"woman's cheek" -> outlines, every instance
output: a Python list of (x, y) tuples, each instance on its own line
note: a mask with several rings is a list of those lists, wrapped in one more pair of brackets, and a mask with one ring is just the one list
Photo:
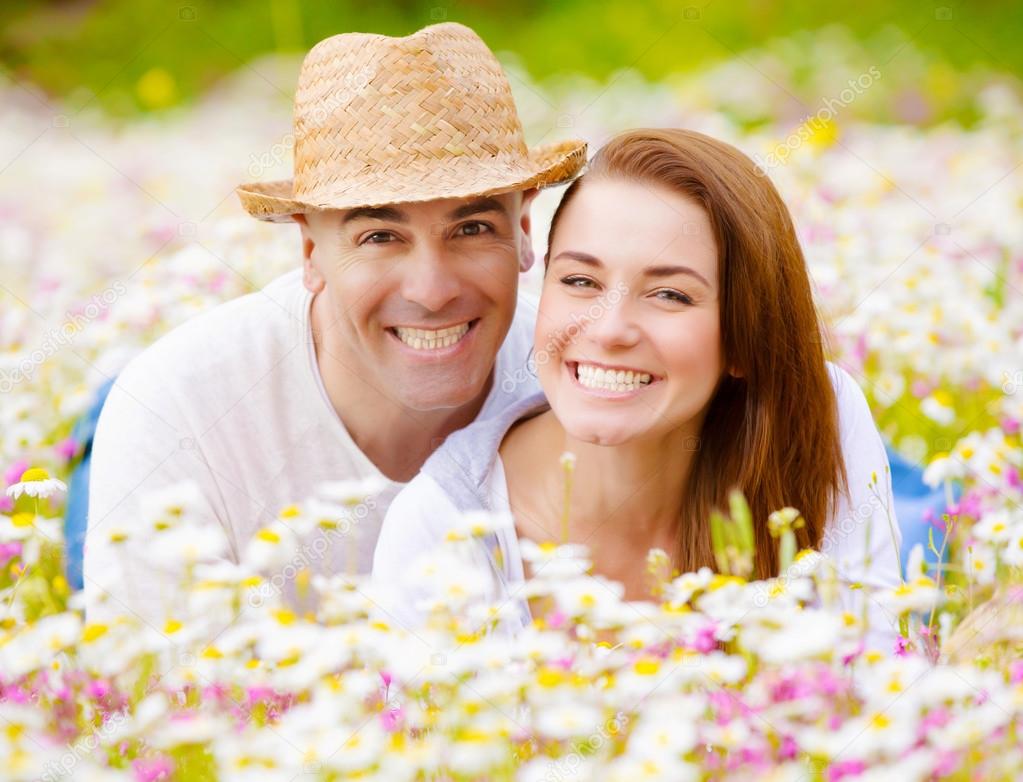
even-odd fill
[(721, 357), (720, 336), (716, 318), (702, 317), (690, 319), (687, 323), (682, 318), (670, 326), (666, 323), (652, 332), (666, 338), (661, 342), (660, 353), (670, 362), (667, 368), (670, 374), (672, 367), (678, 372), (706, 374), (716, 376), (722, 362)]
[(557, 302), (553, 302), (549, 298), (539, 310), (537, 320), (536, 337), (534, 345), (536, 351), (544, 350), (552, 360), (557, 358), (566, 350), (573, 338), (572, 331), (575, 327), (564, 306), (559, 306)]

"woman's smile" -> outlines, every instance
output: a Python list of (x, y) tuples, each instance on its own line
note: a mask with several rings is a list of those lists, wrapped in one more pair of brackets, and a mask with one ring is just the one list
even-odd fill
[(563, 362), (568, 375), (573, 386), (586, 395), (604, 399), (623, 400), (634, 398), (645, 392), (653, 385), (661, 381), (661, 378), (641, 369), (617, 365), (613, 366), (593, 362), (571, 361)]

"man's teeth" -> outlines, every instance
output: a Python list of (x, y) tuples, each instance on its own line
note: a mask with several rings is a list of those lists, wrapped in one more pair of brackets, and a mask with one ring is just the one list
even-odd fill
[(616, 392), (624, 392), (636, 390), (650, 383), (652, 378), (650, 374), (631, 371), (605, 369), (600, 367), (579, 363), (577, 367), (577, 377), (581, 385), (585, 387)]
[(470, 329), (469, 322), (443, 329), (436, 330), (400, 327), (395, 327), (394, 330), (401, 341), (413, 348), (419, 350), (431, 350), (450, 346), (458, 342)]

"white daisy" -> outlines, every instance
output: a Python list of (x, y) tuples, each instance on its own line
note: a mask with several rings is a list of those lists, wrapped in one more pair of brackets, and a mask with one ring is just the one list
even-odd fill
[(981, 543), (977, 543), (966, 547), (962, 554), (967, 574), (971, 576), (977, 584), (985, 585), (993, 583), (995, 579), (995, 552), (991, 546)]
[(920, 407), (922, 412), (929, 418), (943, 425), (950, 425), (955, 419), (955, 411), (950, 395), (946, 392), (939, 390), (924, 399), (921, 403)]
[(363, 479), (347, 480), (324, 482), (318, 485), (317, 492), (323, 498), (346, 506), (353, 507), (359, 505), (380, 494), (387, 488), (387, 483), (381, 476), (371, 476)]
[(1010, 540), (1017, 527), (1009, 512), (1004, 510), (987, 513), (973, 526), (972, 531), (977, 538), (988, 543), (1004, 543)]
[(1023, 567), (1023, 527), (1018, 526), (1013, 529), (1013, 533), (1007, 544), (1001, 553), (1002, 558), (1005, 563), (1014, 567)]
[(941, 485), (947, 481), (961, 479), (965, 473), (963, 464), (959, 461), (950, 457), (946, 452), (934, 457), (924, 472), (923, 479), (926, 484), (932, 488)]
[(874, 595), (877, 602), (896, 615), (900, 615), (911, 612), (927, 612), (932, 610), (943, 602), (944, 594), (930, 577), (920, 576), (910, 581), (904, 582), (893, 588), (882, 590)]
[(504, 529), (514, 529), (514, 522), (510, 513), (496, 513), (485, 511), (475, 511), (462, 514), (458, 520), (453, 523), (447, 534), (447, 540), (464, 540), (470, 538), (482, 538), (491, 533), (496, 533)]
[(48, 498), (58, 492), (64, 492), (67, 488), (63, 482), (50, 476), (44, 468), (33, 467), (25, 471), (18, 482), (8, 487), (6, 491), (7, 496), (16, 500), (23, 494), (42, 499)]

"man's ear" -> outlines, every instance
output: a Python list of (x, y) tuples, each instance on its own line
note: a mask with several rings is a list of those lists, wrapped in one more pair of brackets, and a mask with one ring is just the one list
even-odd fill
[(520, 210), (520, 226), (523, 233), (529, 235), (531, 231), (531, 217), (530, 208), (533, 201), (539, 192), (538, 188), (532, 188), (522, 192)]
[(535, 260), (531, 234), (531, 221), (530, 206), (539, 189), (533, 188), (523, 192), (521, 197), (520, 214), (520, 228), (519, 267), (521, 272), (529, 271)]
[(295, 214), (291, 217), (300, 227), (301, 234), (303, 261), (303, 285), (313, 294), (319, 293), (326, 285), (325, 279), (317, 267), (313, 258), (316, 244), (313, 235), (313, 231), (306, 216), (302, 214)]

